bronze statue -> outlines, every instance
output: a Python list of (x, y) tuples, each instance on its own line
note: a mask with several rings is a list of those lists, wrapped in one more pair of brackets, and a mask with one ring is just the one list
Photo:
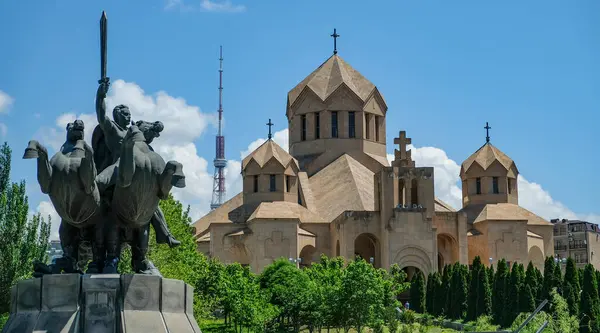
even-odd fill
[(91, 226), (96, 223), (101, 210), (101, 204), (99, 191), (96, 185), (96, 170), (93, 158), (92, 148), (84, 142), (84, 123), (79, 119), (67, 125), (67, 136), (65, 142), (57, 153), (49, 160), (46, 148), (35, 140), (30, 141), (23, 158), (28, 159), (36, 158), (38, 170), (37, 176), (42, 192), (49, 195), (50, 199), (61, 219), (59, 233), (64, 255), (53, 267), (55, 272), (63, 271), (70, 273), (78, 271), (77, 261), (81, 230)]
[(120, 258), (122, 243), (128, 243), (132, 250), (132, 268), (137, 273), (161, 275), (147, 257), (149, 226), (155, 227), (157, 243), (167, 243), (171, 248), (180, 244), (169, 231), (164, 215), (158, 205), (160, 200), (168, 198), (171, 187), (185, 187), (185, 178), (182, 165), (175, 161), (166, 162), (149, 144), (165, 129), (161, 122), (138, 121), (130, 127), (131, 115), (127, 106), (119, 105), (114, 108), (112, 121), (107, 115), (105, 99), (109, 88), (109, 79), (106, 75), (106, 17), (103, 13), (101, 21), (101, 76), (96, 96), (96, 111), (99, 123), (93, 131), (92, 148), (84, 142), (84, 125), (81, 119), (67, 125), (67, 141), (49, 161), (47, 151), (38, 141), (30, 141), (23, 158), (38, 158), (38, 179), (43, 193), (48, 194), (61, 219), (60, 238), (64, 256), (50, 266), (36, 264), (35, 275), (80, 272), (77, 265), (78, 251), (81, 244), (90, 242), (93, 260), (89, 263), (87, 273), (117, 273), (117, 264)]

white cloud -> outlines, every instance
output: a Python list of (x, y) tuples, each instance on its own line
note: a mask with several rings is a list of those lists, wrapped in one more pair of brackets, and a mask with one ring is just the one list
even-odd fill
[(231, 1), (227, 0), (202, 0), (200, 5), (201, 9), (205, 11), (216, 12), (226, 12), (233, 13), (244, 12), (247, 8), (243, 5), (234, 5)]
[[(198, 107), (189, 105), (184, 99), (173, 97), (162, 91), (149, 96), (137, 84), (118, 80), (112, 86), (106, 103), (110, 111), (116, 104), (124, 104), (130, 107), (133, 120), (162, 121), (165, 125), (165, 129), (161, 136), (151, 145), (167, 160), (177, 160), (183, 164), (187, 185), (185, 189), (173, 189), (174, 196), (185, 204), (191, 204), (191, 215), (194, 220), (208, 213), (212, 197), (213, 177), (212, 157), (205, 158), (199, 155), (194, 141), (205, 131), (208, 126), (216, 124), (216, 114), (202, 113)], [(431, 147), (410, 147), (417, 166), (433, 166), (435, 170), (435, 189), (437, 197), (458, 209), (461, 205), (461, 192), (459, 178), (460, 165), (448, 157), (442, 149)], [(547, 219), (556, 218), (579, 218), (600, 223), (600, 214), (583, 214), (573, 212), (563, 204), (555, 200), (538, 184), (530, 182), (519, 176), (519, 189), (520, 203), (526, 208)], [(78, 114), (72, 112), (59, 115), (53, 128), (45, 128), (40, 132), (44, 137), (43, 142), (56, 151), (64, 141), (66, 124), (77, 118), (82, 119), (86, 126), (86, 140), (90, 141), (91, 133), (97, 122), (95, 114)], [(264, 142), (266, 138), (260, 138), (250, 143), (246, 149), (240, 152), (239, 159), (229, 160), (225, 172), (226, 178), (227, 200), (242, 191), (241, 160)], [(37, 211), (45, 215), (53, 215), (53, 235), (57, 235), (59, 220), (50, 202), (42, 201), (39, 205)], [(287, 151), (288, 147), (288, 128), (274, 133), (274, 141)], [(393, 159), (393, 155), (388, 155), (388, 159)]]
[(0, 91), (0, 113), (4, 113), (8, 112), (9, 108), (14, 102), (14, 98), (13, 98), (9, 95), (1, 90)]
[[(212, 193), (212, 165), (209, 172), (209, 163), (206, 159), (198, 155), (194, 141), (202, 135), (208, 126), (216, 124), (216, 114), (202, 113), (198, 107), (189, 105), (183, 98), (173, 97), (162, 91), (152, 95), (146, 94), (137, 84), (118, 80), (111, 85), (107, 101), (107, 109), (111, 118), (113, 107), (121, 103), (129, 106), (132, 116), (132, 120), (160, 121), (164, 123), (165, 128), (160, 137), (155, 140), (152, 145), (154, 149), (162, 155), (165, 160), (176, 160), (183, 164), (186, 177), (186, 189), (173, 189), (173, 195), (186, 204), (190, 204), (193, 208), (192, 212), (194, 216), (198, 217), (208, 212)], [(42, 128), (38, 133), (42, 138), (41, 143), (57, 151), (64, 142), (66, 133), (66, 124), (76, 119), (83, 119), (86, 130), (86, 141), (90, 144), (92, 131), (97, 124), (96, 114), (77, 114), (73, 111), (61, 115), (56, 119), (55, 126), (50, 128)], [(234, 162), (229, 164), (236, 166)]]
[[(433, 166), (435, 169), (434, 177), (435, 181), (435, 192), (437, 197), (457, 209), (462, 208), (462, 194), (459, 175), (460, 169), (460, 165), (448, 157), (444, 151), (438, 148), (432, 147), (426, 147), (416, 148), (410, 144), (409, 148), (412, 149), (412, 156), (415, 161), (417, 166)], [(579, 219), (597, 223), (600, 223), (600, 214), (596, 213), (577, 213), (572, 211), (562, 203), (556, 200), (539, 184), (528, 181), (524, 176), (519, 175), (518, 179), (519, 193), (519, 204), (525, 208), (548, 220), (556, 218)], [(391, 162), (394, 158), (392, 154), (386, 155)]]
[(53, 205), (50, 201), (41, 201), (38, 205), (36, 211), (44, 218), (47, 223), (48, 221), (48, 217), (50, 217), (51, 226), (50, 239), (55, 240), (59, 239), (59, 235), (58, 232), (61, 220)]

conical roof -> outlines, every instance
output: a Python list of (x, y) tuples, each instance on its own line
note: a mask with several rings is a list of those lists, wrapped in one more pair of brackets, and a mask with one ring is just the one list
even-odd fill
[(274, 141), (269, 139), (264, 143), (247, 156), (246, 156), (242, 162), (242, 170), (246, 169), (249, 163), (253, 160), (262, 168), (272, 159), (276, 160), (286, 169), (291, 163), (295, 164), (296, 168), (300, 167), (299, 166), (297, 160), (295, 159)]
[(292, 106), (305, 89), (309, 89), (314, 92), (323, 102), (337, 89), (344, 83), (361, 101), (366, 102), (373, 93), (377, 92), (383, 101), (383, 98), (373, 83), (368, 80), (346, 62), (338, 55), (334, 54), (288, 93), (288, 106)]
[(485, 144), (462, 163), (462, 171), (466, 173), (473, 163), (477, 163), (484, 170), (488, 169), (496, 160), (508, 171), (514, 164), (516, 166), (513, 160), (497, 148), (488, 142)]

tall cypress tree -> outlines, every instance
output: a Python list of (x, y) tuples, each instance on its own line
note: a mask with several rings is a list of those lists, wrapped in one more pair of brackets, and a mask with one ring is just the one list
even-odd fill
[(440, 273), (436, 272), (432, 276), (432, 282), (434, 291), (433, 300), (434, 305), (433, 306), (433, 313), (436, 317), (442, 314), (445, 305), (446, 297)]
[(579, 298), (579, 293), (580, 289), (578, 271), (575, 264), (574, 260), (570, 256), (566, 263), (565, 273), (563, 283), (563, 296), (567, 302), (570, 315), (576, 315), (578, 312)]
[(536, 276), (535, 268), (532, 263), (531, 261), (530, 261), (527, 266), (526, 272), (525, 275), (525, 284), (528, 285), (531, 291), (534, 298), (534, 300), (537, 295), (539, 286), (538, 283)]
[(515, 263), (512, 268), (509, 279), (507, 285), (507, 297), (505, 300), (504, 318), (503, 327), (509, 327), (519, 314), (520, 307), (519, 302), (520, 299), (519, 295), (522, 288), (522, 283), (521, 276), (519, 270), (519, 265)]
[(557, 290), (562, 297), (562, 292), (563, 280), (562, 276), (561, 267), (562, 264), (563, 263), (559, 262), (555, 265), (554, 269), (553, 284), (554, 288), (557, 288)]
[(468, 294), (468, 307), (466, 320), (471, 321), (476, 320), (478, 312), (477, 309), (479, 295), (478, 290), (478, 285), (479, 271), (485, 268), (482, 265), (480, 257), (476, 256), (473, 261), (471, 269), (470, 276)]
[(543, 285), (543, 281), (544, 281), (542, 272), (536, 267), (535, 270), (535, 280), (537, 285), (536, 290), (536, 294), (534, 295), (536, 299), (536, 304), (540, 303), (542, 299), (541, 296)]
[(461, 319), (465, 316), (467, 309), (468, 287), (467, 277), (468, 275), (468, 270), (466, 266), (456, 263), (452, 273), (453, 273), (451, 283), (452, 302), (450, 310), (452, 320), (453, 319)]
[(425, 313), (426, 300), (425, 281), (422, 272), (418, 271), (415, 276), (411, 282), (410, 293), (411, 308), (416, 312), (421, 313)]
[(598, 321), (600, 319), (599, 306), (600, 306), (598, 294), (598, 287), (595, 274), (595, 268), (590, 264), (585, 265), (580, 307), (580, 316), (581, 320), (580, 325), (580, 333), (597, 332), (599, 328)]
[(487, 269), (488, 277), (488, 281), (491, 287), (492, 286), (494, 285), (494, 275), (495, 277), (494, 266), (492, 265), (491, 264), (488, 270)]
[(443, 308), (443, 314), (450, 317), (450, 310), (452, 307), (452, 299), (451, 284), (453, 273), (453, 269), (455, 265), (445, 265), (442, 280), (442, 288), (444, 292), (443, 295), (439, 295), (440, 297), (444, 297)]
[(555, 287), (556, 287), (555, 282), (555, 274), (554, 276), (555, 262), (553, 256), (548, 256), (545, 260), (543, 276), (543, 283), (541, 292), (540, 296), (541, 300), (549, 300), (550, 295), (550, 291)]
[(430, 314), (434, 314), (434, 304), (435, 288), (433, 278), (433, 274), (429, 272), (426, 287), (426, 312)]
[(495, 276), (494, 280), (494, 284), (492, 292), (492, 310), (494, 321), (496, 324), (500, 325), (504, 324), (504, 307), (505, 299), (507, 296), (506, 291), (506, 287), (508, 276), (508, 269), (506, 261), (503, 259), (499, 261), (497, 270)]
[(488, 274), (486, 268), (482, 267), (479, 271), (478, 283), (477, 287), (478, 293), (476, 312), (476, 318), (482, 315), (491, 315), (492, 311), (492, 296), (491, 287), (488, 280)]

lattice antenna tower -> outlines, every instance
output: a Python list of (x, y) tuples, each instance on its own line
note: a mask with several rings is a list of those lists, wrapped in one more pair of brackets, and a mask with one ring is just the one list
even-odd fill
[(222, 83), (223, 75), (223, 62), (222, 45), (220, 48), (220, 55), (219, 62), (220, 60), (219, 75), (219, 93), (218, 124), (218, 133), (216, 137), (216, 156), (214, 160), (214, 175), (212, 199), (210, 207), (212, 211), (224, 203), (226, 193), (224, 170), (227, 164), (227, 160), (225, 158), (225, 138), (222, 132), (223, 99), (222, 97), (223, 87)]

